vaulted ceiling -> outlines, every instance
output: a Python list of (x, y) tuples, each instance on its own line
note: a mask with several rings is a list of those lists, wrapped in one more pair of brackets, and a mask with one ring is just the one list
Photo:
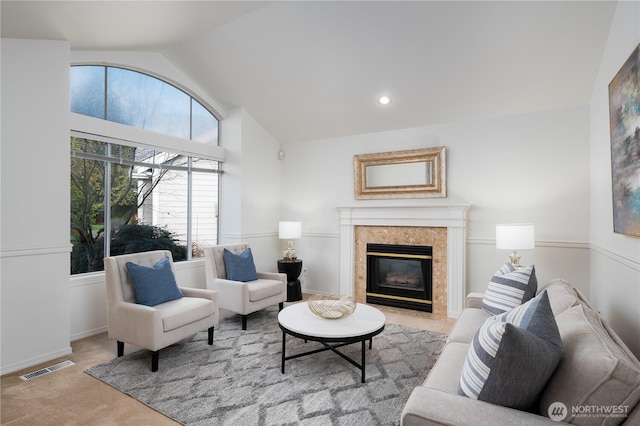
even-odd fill
[[(226, 109), (242, 107), (281, 142), (293, 142), (515, 114), (588, 104), (616, 6), (614, 1), (309, 1), (258, 2), (240, 1), (1, 1), (1, 37), (68, 40), (73, 50), (153, 51), (161, 53)], [(380, 106), (375, 99), (385, 93), (393, 99), (388, 106)]]

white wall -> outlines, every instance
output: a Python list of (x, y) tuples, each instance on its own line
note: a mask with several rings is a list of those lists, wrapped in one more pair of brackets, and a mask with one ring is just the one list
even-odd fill
[(610, 139), (608, 85), (640, 41), (640, 2), (619, 2), (615, 15), (591, 101), (590, 120), (590, 239), (592, 247), (590, 262), (591, 288), (591, 298), (595, 305), (601, 308), (604, 316), (612, 325), (636, 355), (640, 355), (640, 238), (632, 237), (613, 233), (613, 224)]
[(239, 108), (229, 111), (224, 121), (220, 121), (220, 137), (226, 151), (226, 161), (222, 168), (224, 173), (220, 176), (220, 196), (219, 219), (220, 233), (219, 238), (220, 244), (227, 244), (239, 242), (242, 229), (242, 217), (240, 213), (242, 208), (242, 110)]
[(280, 220), (281, 182), (281, 164), (278, 159), (279, 143), (249, 114), (240, 107), (228, 112), (227, 118), (221, 123), (221, 144), (225, 147), (227, 155), (223, 168), (221, 195), (222, 199), (220, 215), (221, 233), (220, 244), (229, 244), (244, 242), (250, 244), (258, 271), (276, 271), (280, 250), (280, 244), (277, 238), (278, 221)]
[(1, 121), (1, 192), (2, 196), (1, 217), (1, 374), (6, 373), (70, 353), (69, 251), (69, 64), (70, 48), (68, 42), (1, 39)]
[(523, 262), (536, 264), (539, 281), (545, 282), (559, 276), (568, 279), (585, 292), (589, 293), (588, 262), (588, 185), (589, 181), (588, 156), (588, 107), (586, 106), (485, 120), (417, 128), (284, 145), (285, 155), (283, 174), (283, 212), (303, 222), (303, 238), (295, 243), (309, 273), (303, 284), (305, 291), (324, 292), (338, 292), (339, 231), (337, 207), (358, 205), (413, 204), (430, 204), (431, 200), (354, 200), (352, 157), (356, 154), (412, 149), (442, 145), (447, 147), (448, 199), (472, 204), (468, 214), (468, 244), (467, 291), (483, 291), (489, 278), (507, 258), (508, 252), (495, 250), (495, 223), (530, 222), (535, 224), (537, 248), (533, 251), (522, 252)]

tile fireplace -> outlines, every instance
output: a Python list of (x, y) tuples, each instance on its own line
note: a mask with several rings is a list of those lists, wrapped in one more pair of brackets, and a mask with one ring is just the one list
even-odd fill
[(465, 274), (466, 266), (466, 214), (469, 204), (452, 204), (434, 203), (428, 206), (393, 206), (345, 207), (339, 208), (340, 216), (340, 293), (351, 295), (359, 302), (366, 303), (366, 284), (367, 244), (427, 245), (433, 247), (432, 272), (432, 314), (457, 318), (463, 309), (466, 292)]

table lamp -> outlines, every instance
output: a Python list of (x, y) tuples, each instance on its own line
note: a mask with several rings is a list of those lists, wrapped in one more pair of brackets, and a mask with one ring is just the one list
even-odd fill
[(509, 256), (512, 266), (517, 269), (523, 267), (520, 264), (520, 260), (521, 256), (517, 254), (516, 250), (527, 250), (534, 249), (535, 245), (534, 240), (534, 224), (498, 224), (496, 227), (496, 249), (513, 250), (513, 253)]
[(301, 238), (301, 222), (281, 221), (279, 224), (279, 239), (288, 239), (288, 248), (283, 251), (283, 258), (288, 261), (292, 261), (297, 259), (297, 251), (294, 249), (292, 240), (295, 239)]

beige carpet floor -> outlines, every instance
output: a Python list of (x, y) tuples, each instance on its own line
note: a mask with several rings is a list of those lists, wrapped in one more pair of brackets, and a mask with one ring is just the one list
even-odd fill
[[(0, 377), (1, 392), (0, 411), (0, 424), (7, 425), (175, 425), (176, 423), (163, 415), (83, 372), (89, 367), (110, 360), (116, 356), (116, 343), (108, 339), (105, 332), (91, 337), (72, 342), (73, 353), (66, 357)], [(450, 319), (434, 317), (430, 314), (385, 307), (378, 307), (384, 312), (388, 323), (445, 333), (449, 332), (454, 322)], [(58, 363), (66, 359), (71, 360), (75, 365), (26, 381), (20, 379), (21, 375)], [(139, 349), (125, 344), (125, 354)]]

